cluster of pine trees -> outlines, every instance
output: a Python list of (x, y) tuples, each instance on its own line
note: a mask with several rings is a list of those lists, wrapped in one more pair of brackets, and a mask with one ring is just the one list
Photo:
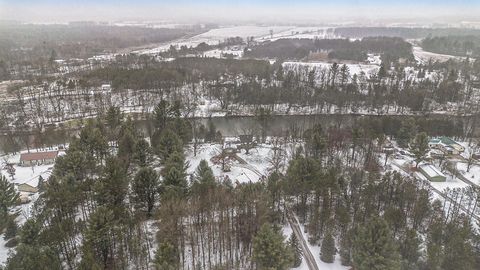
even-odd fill
[[(480, 265), (480, 238), (471, 217), (458, 211), (448, 211), (449, 204), (431, 200), (431, 193), (422, 183), (395, 172), (383, 172), (377, 154), (385, 137), (384, 130), (373, 122), (360, 122), (351, 129), (333, 126), (326, 129), (317, 125), (303, 133), (303, 147), (296, 148), (286, 170), (276, 168), (266, 179), (253, 183), (233, 184), (230, 180), (216, 178), (207, 161), (202, 160), (192, 175), (187, 175), (186, 147), (193, 139), (193, 125), (181, 115), (182, 103), (161, 101), (152, 115), (153, 125), (149, 140), (139, 133), (132, 120), (123, 116), (118, 108), (113, 107), (103, 116), (90, 121), (70, 143), (65, 155), (59, 157), (35, 207), (34, 215), (20, 228), (9, 233), (18, 243), (15, 252), (9, 258), (5, 269), (173, 269), (274, 269), (285, 270), (301, 265), (303, 251), (296, 234), (284, 237), (282, 228), (289, 225), (286, 213), (293, 213), (304, 226), (311, 243), (322, 247), (317, 259), (331, 264), (338, 256), (342, 264), (352, 266), (356, 269), (477, 269)], [(421, 148), (422, 133), (407, 132), (415, 123), (405, 122), (399, 135), (414, 148)], [(16, 198), (4, 194), (0, 197), (7, 207), (0, 209), (3, 216)], [(205, 140), (214, 140), (215, 128), (210, 126), (204, 136)], [(293, 141), (294, 137), (284, 137), (284, 141)]]

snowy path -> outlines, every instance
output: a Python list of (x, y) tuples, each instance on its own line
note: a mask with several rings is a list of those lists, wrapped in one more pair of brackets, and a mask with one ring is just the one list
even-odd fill
[(437, 188), (428, 180), (420, 175), (420, 173), (416, 172), (412, 174), (402, 166), (394, 161), (391, 162), (405, 173), (413, 177), (417, 180), (421, 182), (424, 182), (430, 190), (431, 191), (435, 193), (441, 197), (445, 200), (448, 201), (453, 204), (461, 210), (466, 214), (477, 221), (478, 222), (480, 222), (480, 217), (474, 213), (473, 213), (468, 209), (464, 206), (452, 198), (448, 196)]
[(471, 181), (467, 178), (458, 170), (457, 165), (458, 162), (455, 162), (454, 164), (453, 162), (451, 166), (447, 166), (447, 170), (448, 170), (460, 180), (470, 185), (478, 188), (479, 187), (480, 187), (479, 185)]
[(290, 211), (291, 210), (287, 210), (287, 219), (292, 229), (296, 236), (300, 241), (303, 252), (303, 256), (307, 265), (310, 270), (319, 270), (317, 263), (303, 235), (299, 224), (297, 218), (293, 217)]

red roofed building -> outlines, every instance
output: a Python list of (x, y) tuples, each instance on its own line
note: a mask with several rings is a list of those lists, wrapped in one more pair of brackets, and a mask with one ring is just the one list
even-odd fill
[(28, 166), (41, 165), (52, 164), (56, 161), (55, 160), (58, 155), (58, 151), (51, 151), (47, 152), (41, 152), (23, 153), (21, 154), (19, 166)]

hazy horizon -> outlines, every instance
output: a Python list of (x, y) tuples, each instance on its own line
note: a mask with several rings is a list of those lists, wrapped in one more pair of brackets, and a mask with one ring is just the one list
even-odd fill
[(438, 1), (426, 0), (415, 1), (411, 0), (403, 1), (401, 5), (395, 1), (361, 0), (338, 0), (333, 4), (329, 1), (318, 1), (304, 0), (298, 1), (293, 4), (283, 0), (277, 1), (266, 0), (258, 1), (233, 1), (213, 0), (193, 1), (189, 0), (171, 1), (158, 1), (142, 0), (133, 2), (124, 0), (116, 1), (108, 0), (104, 1), (78, 0), (57, 1), (45, 0), (36, 1), (26, 0), (13, 1), (7, 0), (0, 0), (0, 17), (4, 20), (13, 20), (31, 23), (64, 23), (72, 21), (166, 21), (186, 23), (203, 23), (207, 22), (230, 23), (305, 23), (332, 24), (353, 23), (363, 25), (378, 25), (396, 23), (429, 24), (459, 24), (463, 22), (471, 22), (475, 24), (480, 24), (480, 3), (473, 0), (442, 0)]

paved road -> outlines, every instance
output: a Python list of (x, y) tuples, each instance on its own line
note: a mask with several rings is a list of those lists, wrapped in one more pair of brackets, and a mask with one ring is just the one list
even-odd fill
[(303, 256), (307, 265), (310, 270), (319, 270), (318, 266), (316, 262), (315, 258), (312, 254), (305, 239), (304, 238), (299, 224), (297, 219), (291, 214), (290, 210), (287, 210), (287, 219), (292, 229), (296, 236), (300, 241), (301, 247), (303, 251)]

